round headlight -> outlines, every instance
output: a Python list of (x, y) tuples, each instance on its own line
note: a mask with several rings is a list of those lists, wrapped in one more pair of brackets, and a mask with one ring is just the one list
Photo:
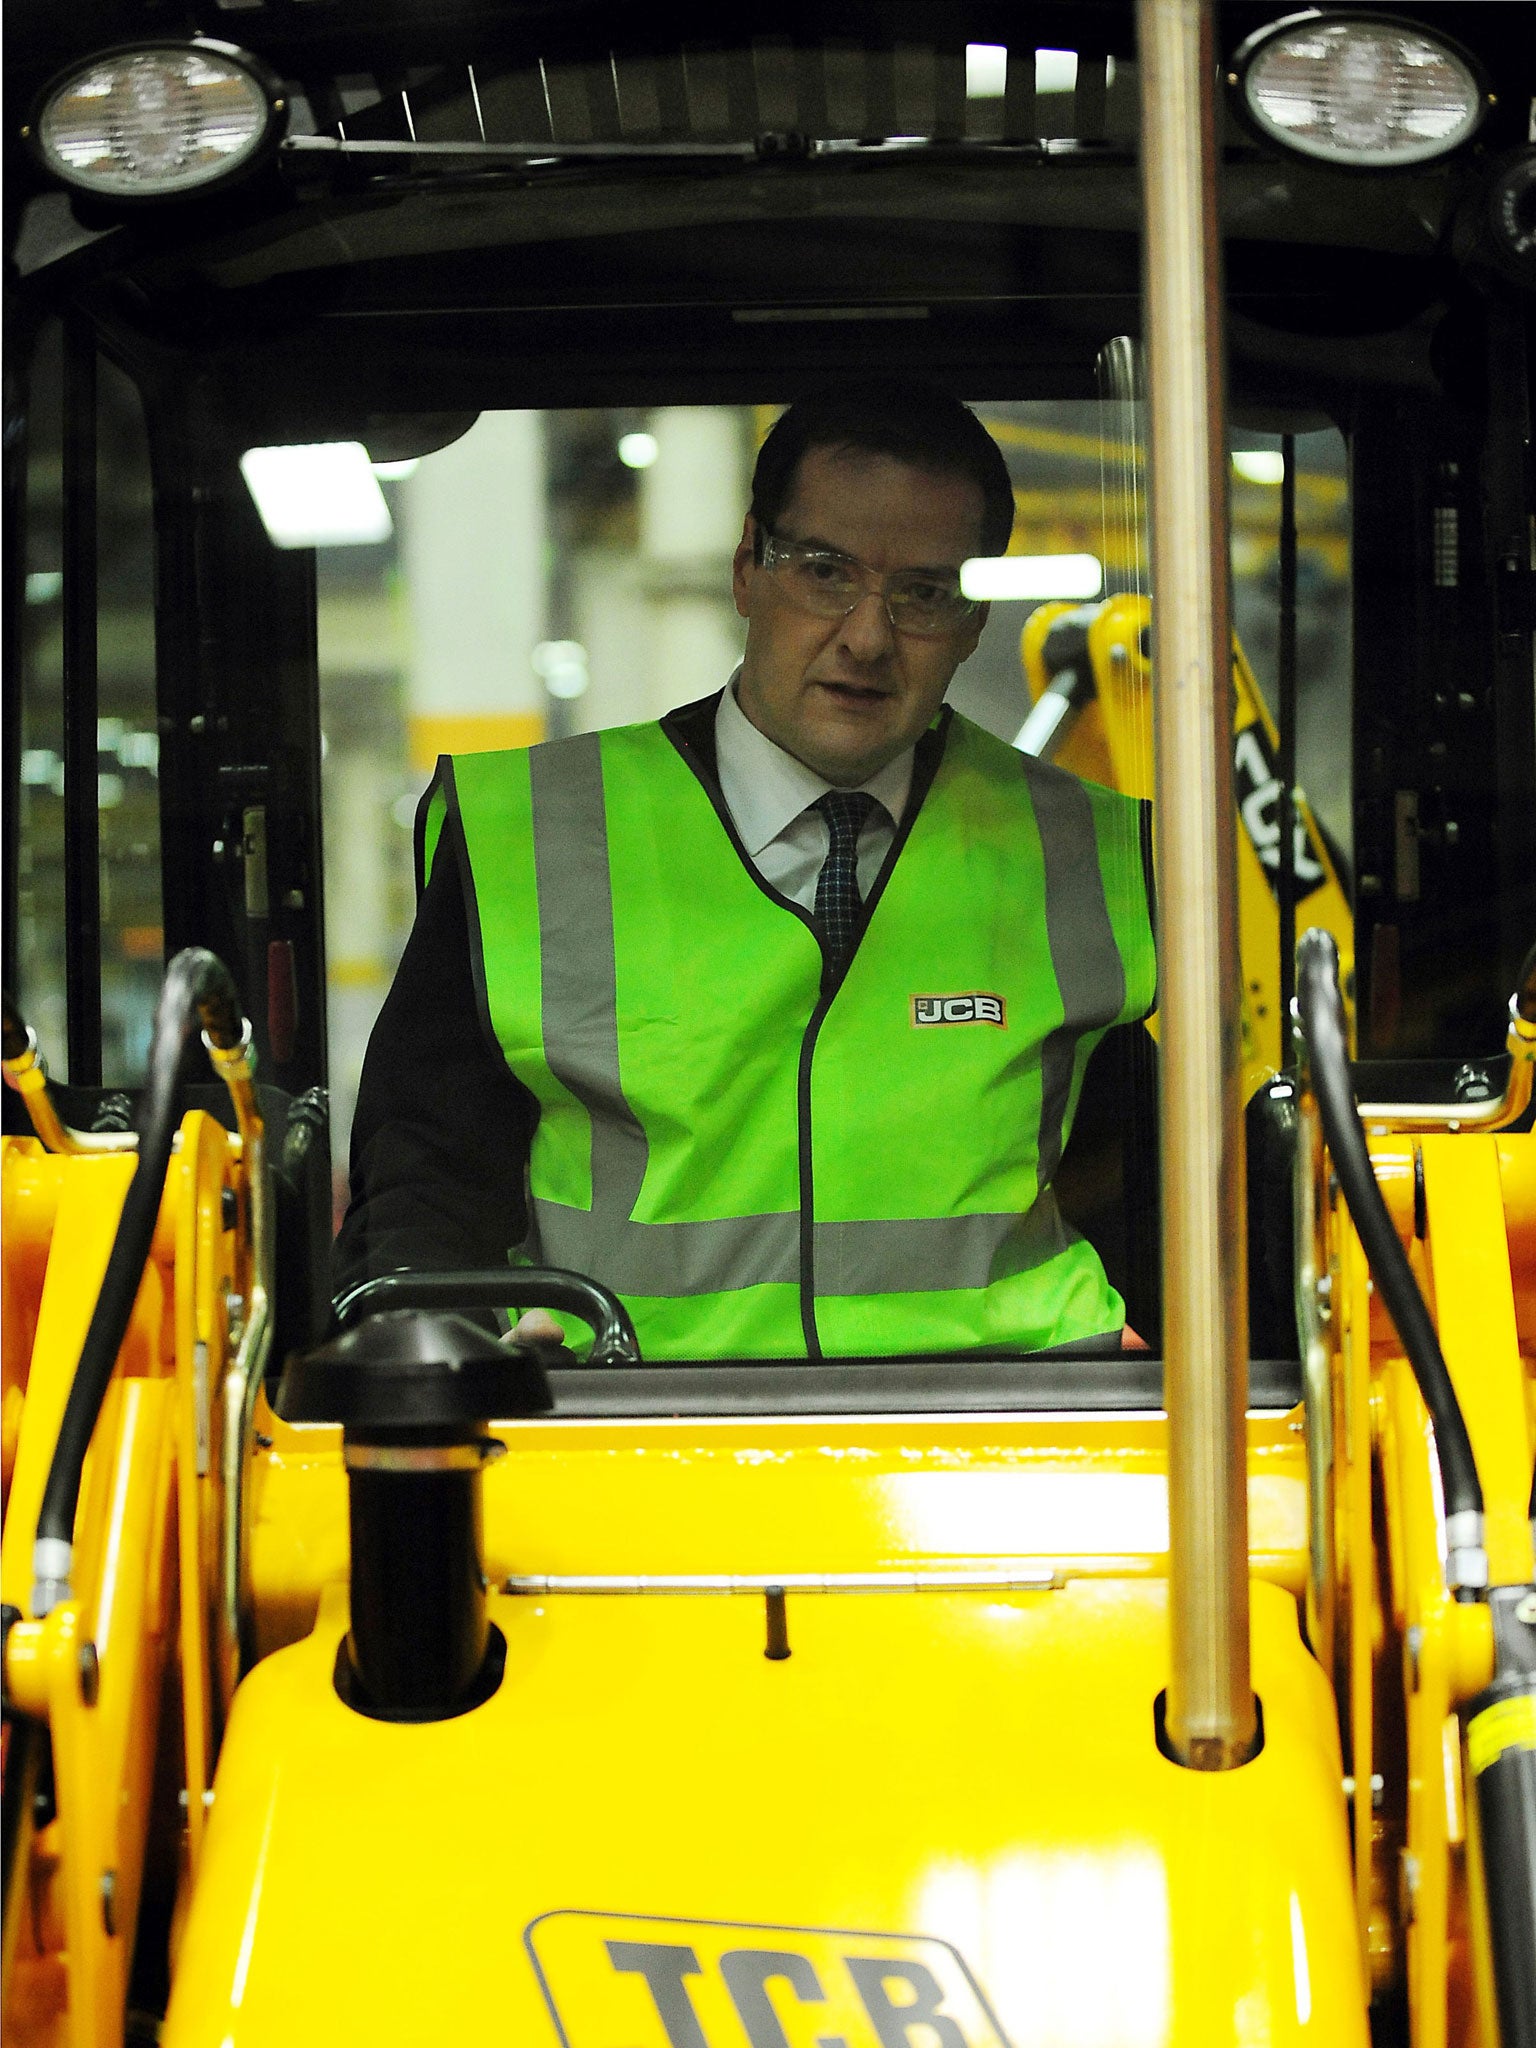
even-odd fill
[(203, 41), (191, 44), (134, 47), (106, 52), (54, 82), (44, 96), (31, 134), (44, 164), (60, 180), (76, 189), (116, 199), (163, 198), (208, 187), (246, 168), (275, 135), (282, 106), (248, 58), (225, 45)]
[(1478, 128), (1487, 106), (1486, 93), (1468, 58), (1450, 43), (1390, 17), (1310, 13), (1275, 22), (1248, 39), (1235, 54), (1232, 78), (1247, 116), (1265, 136), (1289, 149), (1330, 163), (1375, 168), (1422, 163), (1445, 155), (1467, 141)]

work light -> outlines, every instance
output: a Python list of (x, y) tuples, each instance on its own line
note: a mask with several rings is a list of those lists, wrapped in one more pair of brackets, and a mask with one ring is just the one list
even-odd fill
[(1468, 56), (1446, 39), (1389, 16), (1311, 11), (1274, 22), (1247, 39), (1235, 54), (1229, 78), (1246, 118), (1267, 138), (1291, 150), (1333, 164), (1376, 169), (1424, 163), (1457, 149), (1477, 131), (1489, 97)]
[(201, 39), (186, 43), (134, 45), (104, 52), (64, 74), (45, 91), (27, 136), (51, 174), (77, 190), (118, 200), (161, 199), (207, 188), (245, 171), (275, 143), (286, 106), (252, 58), (222, 43)]

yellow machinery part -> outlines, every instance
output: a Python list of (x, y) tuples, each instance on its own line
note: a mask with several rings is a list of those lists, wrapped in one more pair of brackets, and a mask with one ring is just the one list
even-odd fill
[[(1305, 1566), (1304, 1453), (1292, 1415), (1250, 1418), (1250, 1522), (1258, 1601), (1291, 1682), (1260, 1680), (1274, 1742), (1253, 1770), (1289, 1774), (1301, 1743), (1319, 1810), (1297, 1819), (1285, 1796), (1223, 1822), (1223, 1792), (1158, 1755), (1150, 1715), (1166, 1662), (1165, 1428), (1159, 1416), (694, 1420), (502, 1426), (512, 1454), (486, 1471), (487, 1574), (754, 1574), (1025, 1567), (1040, 1558), (1068, 1577), (1057, 1592), (788, 1596), (789, 1665), (766, 1660), (762, 1596), (628, 1595), (503, 1598), (493, 1609), (511, 1647), (501, 1693), (482, 1710), (430, 1729), (381, 1728), (341, 1708), (330, 1681), (344, 1615), (345, 1489), (337, 1430), (289, 1427), (264, 1411), (253, 1485), (253, 1569), (263, 1643), (293, 1638), (321, 1605), (316, 1634), (267, 1658), (242, 1688), (222, 1759), (204, 1869), (184, 1938), (167, 2042), (265, 2039), (268, 1955), (343, 1981), (348, 1944), (375, 1939), (365, 1866), (379, 1855), (367, 1806), (383, 1787), (397, 1832), (428, 1782), (474, 1784), (473, 1813), (433, 1796), (431, 1828), (412, 1834), (412, 1881), (432, 1894), (459, 1865), (458, 1895), (500, 1914), (493, 1944), (474, 1915), (454, 1933), (413, 1920), (416, 1951), (506, 1956), (483, 1983), (379, 1986), (401, 2041), (498, 2024), (520, 2037), (543, 2038), (542, 1969), (570, 2039), (664, 2040), (643, 1980), (614, 1974), (606, 1942), (665, 1943), (674, 1916), (700, 1965), (697, 2010), (707, 2038), (745, 2047), (719, 1964), (753, 1937), (712, 1923), (745, 1921), (827, 1994), (799, 2034), (873, 2044), (835, 1930), (913, 1938), (900, 1953), (955, 1993), (943, 2009), (970, 2042), (990, 2038), (941, 1958), (957, 1953), (1011, 2042), (1063, 2038), (1073, 2011), (1134, 2041), (1224, 2038), (1215, 2014), (1242, 2009), (1243, 2038), (1285, 2040), (1304, 2009), (1339, 2042), (1361, 2038), (1363, 1997), (1331, 1701), (1295, 1630)], [(299, 1866), (348, 1906), (312, 1966), (282, 1899)], [(1094, 1899), (1133, 1961), (1118, 1990), (1095, 1981)], [(355, 1811), (328, 1806), (292, 1836), (312, 1769)], [(1292, 1837), (1326, 1863), (1284, 1890)], [(786, 1713), (771, 1689), (784, 1669), (811, 1680)], [(1024, 1969), (1053, 2031), (1020, 2017)], [(1222, 1893), (1220, 1925), (1197, 1920), (1202, 1885)], [(1326, 1897), (1328, 1957), (1315, 1953), (1312, 1916)], [(1240, 1989), (1210, 1968), (1222, 1953), (1246, 1976)], [(536, 1796), (506, 1758), (535, 1757)], [(313, 2038), (338, 2021), (320, 1992)], [(300, 1735), (272, 1750), (273, 1715)], [(1266, 1867), (1282, 1891), (1259, 1907)], [(587, 1909), (554, 1923), (550, 1906)]]
[[(74, 1532), (74, 1595), (42, 1620), (23, 1619), (9, 1631), (5, 1675), (14, 1704), (48, 1731), (58, 1817), (23, 1843), (6, 1912), (5, 1983), (7, 2038), (28, 2048), (110, 2048), (122, 2039), (169, 1656), (175, 1652), (186, 1719), (184, 1758), (189, 1785), (206, 1784), (212, 1761), (206, 1589), (217, 1583), (210, 1533), (217, 1530), (217, 1460), (199, 1474), (196, 1413), (210, 1375), (221, 1373), (235, 1237), (223, 1224), (223, 1190), (237, 1181), (238, 1143), (202, 1113), (183, 1119), (143, 1279), (86, 1460)], [(5, 1303), (27, 1345), (7, 1350), (6, 1393), (13, 1398), (15, 1450), (0, 1566), (5, 1602), (30, 1615), (33, 1535), (64, 1406), (135, 1162), (131, 1153), (66, 1156), (46, 1153), (35, 1140), (0, 1139), (0, 1183), (5, 1191)], [(187, 1844), (200, 1834), (204, 1806), (199, 1789)]]
[[(1332, 1445), (1325, 1479), (1337, 1634), (1328, 1658), (1336, 1674), (1347, 1767), (1355, 1783), (1356, 1903), (1373, 1981), (1380, 1987), (1406, 1971), (1414, 2048), (1493, 2044), (1486, 1923), (1469, 1869), (1468, 1829), (1473, 1826), (1457, 1712), (1492, 1676), (1492, 1643), (1487, 1608), (1456, 1603), (1445, 1590), (1438, 1481), (1430, 1420), (1396, 1335), (1374, 1296), (1359, 1241), (1335, 1192), (1320, 1217), (1325, 1241), (1314, 1254), (1316, 1273), (1327, 1282)], [(1475, 1453), (1483, 1489), (1493, 1583), (1529, 1583), (1533, 1560), (1527, 1510), (1536, 1433), (1532, 1426), (1530, 1349), (1523, 1337), (1517, 1283), (1536, 1255), (1536, 1205), (1529, 1201), (1536, 1137), (1447, 1134), (1419, 1138), (1375, 1136), (1369, 1142), (1377, 1177), (1431, 1307)]]
[[(1417, 2048), (1474, 2048), (1487, 2004), (1486, 1931), (1467, 1881), (1468, 1806), (1456, 1712), (1490, 1673), (1488, 1614), (1445, 1595), (1428, 1420), (1337, 1201), (1323, 1206), (1331, 1456), (1324, 1479), (1335, 1629), (1318, 1666), (1295, 1628), (1307, 1576), (1306, 1458), (1299, 1415), (1249, 1417), (1249, 1493), (1256, 1671), (1268, 1739), (1256, 1764), (1218, 1778), (1178, 1770), (1157, 1752), (1151, 1714), (1167, 1660), (1165, 1427), (1158, 1416), (674, 1420), (514, 1424), (485, 1484), (489, 1574), (868, 1573), (1049, 1567), (1052, 1590), (789, 1595), (789, 1662), (766, 1660), (762, 1595), (526, 1592), (492, 1600), (510, 1659), (496, 1698), (459, 1720), (416, 1729), (369, 1722), (341, 1705), (330, 1678), (345, 1615), (346, 1491), (337, 1430), (285, 1426), (260, 1405), (248, 1529), (260, 1664), (242, 1686), (220, 1757), (212, 1822), (199, 1849), (203, 1783), (221, 1736), (208, 1664), (217, 1588), (219, 1401), (241, 1251), (221, 1204), (239, 1178), (238, 1144), (207, 1119), (185, 1120), (149, 1270), (92, 1452), (77, 1525), (77, 1599), (12, 1631), (7, 1673), (16, 1702), (51, 1728), (60, 1817), (28, 1846), (27, 1912), (8, 1917), (7, 2020), (24, 2044), (117, 2041), (171, 1625), (186, 1706), (185, 1908), (167, 2041), (260, 2044), (277, 2029), (428, 2040), (492, 2026), (531, 2039), (665, 2041), (650, 1979), (611, 1958), (688, 1947), (698, 1967), (685, 1981), (706, 2042), (750, 2043), (736, 1998), (760, 1995), (805, 2037), (878, 2041), (869, 2003), (929, 1994), (971, 2044), (1060, 2039), (1072, 2012), (1126, 2041), (1362, 2039), (1364, 1987), (1406, 1971)], [(1528, 1575), (1533, 1139), (1374, 1139), (1376, 1169), (1434, 1308), (1483, 1472), (1496, 1577)], [(6, 1597), (25, 1609), (41, 1477), (127, 1175), (122, 1158), (56, 1159), (6, 1140), (7, 1289), (32, 1330), (5, 1548)], [(1089, 1965), (1107, 1899), (1135, 2002)], [(80, 1686), (84, 1643), (96, 1648), (95, 1701)], [(1341, 1775), (1355, 1779), (1353, 1873)]]
[(219, 1397), (231, 1344), (231, 1293), (242, 1281), (234, 1261), (242, 1250), (224, 1224), (224, 1191), (235, 1192), (235, 1142), (213, 1118), (187, 1117), (167, 1186), (175, 1211), (174, 1329), (177, 1366), (175, 1435), (176, 1447), (180, 1645), (188, 1877), (195, 1876), (218, 1737), (217, 1689), (212, 1680), (219, 1588), (220, 1484), (224, 1405)]
[[(495, 2038), (585, 2048), (665, 2048), (670, 2038), (741, 2048), (778, 2036), (746, 2030), (754, 1982), (798, 2043), (836, 2033), (852, 2048), (880, 2048), (874, 2012), (928, 2003), (949, 2025), (910, 2023), (913, 2043), (1259, 2043), (1366, 2042), (1331, 1696), (1297, 1632), (1295, 1599), (1265, 1581), (1254, 1584), (1254, 1666), (1268, 1738), (1254, 1763), (1225, 1775), (1183, 1771), (1157, 1750), (1153, 1706), (1167, 1673), (1164, 1584), (1104, 1579), (1037, 1593), (789, 1596), (789, 1659), (765, 1659), (761, 1599), (650, 1594), (493, 1600), (509, 1651), (502, 1688), (482, 1709), (421, 1728), (377, 1723), (348, 1711), (331, 1684), (346, 1609), (340, 1587), (327, 1595), (313, 1636), (262, 1661), (241, 1689), (219, 1766), (217, 1797), (163, 2040), (167, 2048), (294, 2048), (346, 2038), (407, 2044)], [(653, 1983), (685, 1997), (698, 2033), (669, 2032)]]
[[(1427, 1135), (1417, 1140), (1423, 1179), (1427, 1251), (1434, 1309), (1441, 1342), (1470, 1435), (1485, 1498), (1486, 1540), (1492, 1584), (1529, 1584), (1534, 1572), (1528, 1505), (1536, 1441), (1526, 1397), (1528, 1374), (1522, 1369), (1499, 1155), (1501, 1142), (1488, 1136)], [(1522, 1148), (1528, 1159), (1536, 1159), (1536, 1137), (1528, 1135), (1503, 1141), (1506, 1153)]]
[[(484, 1479), (484, 1547), (487, 1573), (763, 1574), (1001, 1567), (1044, 1559), (1066, 1572), (1097, 1577), (1160, 1579), (1167, 1572), (1166, 1433), (1161, 1416), (948, 1418), (943, 1425), (886, 1417), (521, 1423), (500, 1428), (515, 1454), (489, 1467)], [(347, 1498), (339, 1429), (287, 1425), (263, 1408), (256, 1426), (270, 1441), (253, 1462), (251, 1551), (258, 1643), (263, 1653), (308, 1633), (324, 1586), (347, 1574)], [(1306, 1480), (1299, 1414), (1250, 1416), (1248, 1505), (1251, 1569), (1299, 1597), (1306, 1575)]]
[[(1536, 1146), (1527, 1135), (1505, 1135), (1495, 1140), (1503, 1199), (1508, 1223), (1508, 1237), (1518, 1342), (1525, 1358), (1536, 1362)], [(1536, 1418), (1532, 1419), (1532, 1430), (1536, 1435)]]
[[(1243, 1018), (1245, 1096), (1279, 1069), (1281, 1054), (1279, 1002), (1279, 913), (1273, 873), (1278, 864), (1280, 785), (1275, 766), (1277, 735), (1274, 720), (1239, 644), (1233, 640), (1234, 758), (1241, 830), (1237, 833), (1241, 956), (1244, 982)], [(1095, 694), (1076, 714), (1050, 758), (1073, 772), (1140, 798), (1154, 795), (1150, 661), (1144, 649), (1152, 608), (1145, 598), (1123, 593), (1099, 605), (1086, 631)], [(1353, 921), (1341, 880), (1304, 795), (1298, 792), (1295, 805), (1297, 932), (1316, 925), (1330, 931), (1338, 944), (1347, 1009), (1352, 1016)], [(1059, 603), (1040, 605), (1030, 614), (1021, 637), (1021, 657), (1031, 700), (1037, 702), (1050, 680), (1045, 647), (1054, 623), (1077, 607)]]

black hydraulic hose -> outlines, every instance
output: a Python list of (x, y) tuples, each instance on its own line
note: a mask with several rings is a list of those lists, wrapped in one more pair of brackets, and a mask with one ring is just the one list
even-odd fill
[(1483, 1498), (1470, 1440), (1436, 1331), (1375, 1178), (1351, 1082), (1343, 1008), (1339, 991), (1337, 946), (1329, 933), (1315, 927), (1304, 934), (1298, 947), (1298, 1001), (1312, 1087), (1339, 1184), (1380, 1294), (1399, 1336), (1433, 1423), (1447, 1520), (1460, 1513), (1482, 1514)]
[(128, 1324), (150, 1249), (177, 1126), (180, 1088), (202, 1029), (221, 1050), (239, 1045), (245, 1027), (238, 994), (229, 972), (210, 951), (188, 947), (170, 962), (157, 1008), (149, 1060), (149, 1074), (137, 1121), (139, 1143), (135, 1168), (65, 1408), (38, 1519), (34, 1614), (42, 1615), (67, 1594), (69, 1556), (84, 1459)]

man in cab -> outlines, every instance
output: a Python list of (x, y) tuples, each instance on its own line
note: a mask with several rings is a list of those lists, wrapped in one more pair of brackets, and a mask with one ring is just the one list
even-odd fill
[[(1052, 1189), (1089, 1056), (1105, 1031), (1148, 1013), (1156, 993), (1146, 807), (1024, 756), (945, 706), (949, 681), (977, 644), (987, 611), (961, 590), (962, 563), (1006, 550), (1014, 502), (1004, 458), (970, 410), (931, 387), (869, 384), (793, 404), (763, 442), (732, 580), (747, 639), (741, 667), (718, 694), (650, 722), (513, 751), (444, 758), (422, 803), (419, 916), (370, 1046), (353, 1131), (353, 1199), (337, 1247), (343, 1283), (400, 1268), (551, 1264), (588, 1273), (623, 1297), (647, 1358), (828, 1358), (1114, 1346), (1126, 1314), (1095, 1250), (1063, 1222)], [(539, 1314), (520, 1333), (556, 1333)]]

